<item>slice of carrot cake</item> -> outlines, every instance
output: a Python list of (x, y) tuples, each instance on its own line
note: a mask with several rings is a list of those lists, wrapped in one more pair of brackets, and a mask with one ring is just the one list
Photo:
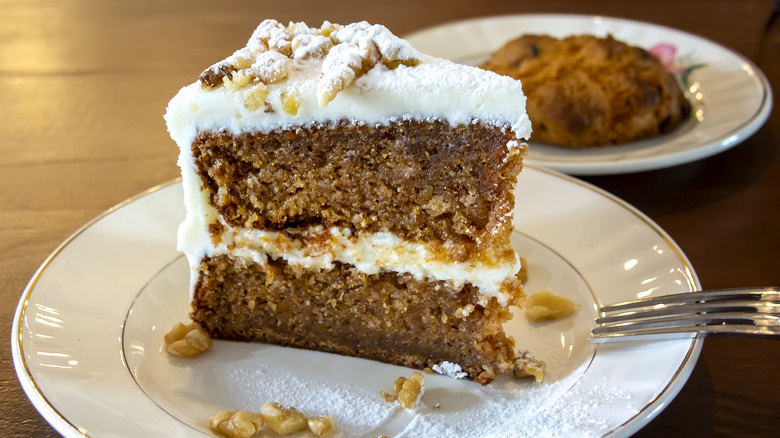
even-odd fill
[(169, 132), (178, 145), (187, 215), (179, 230), (179, 246), (191, 264), (191, 316), (214, 338), (264, 342), (331, 352), (417, 368), (456, 364), (472, 379), (484, 384), (513, 366), (513, 340), (505, 335), (501, 324), (510, 318), (509, 306), (520, 304), (524, 296), (516, 276), (521, 264), (510, 243), (516, 177), (520, 171), (530, 128), (520, 81), (422, 54), (384, 27), (363, 22), (343, 26), (326, 22), (319, 28), (267, 20), (260, 24), (246, 46), (202, 73), (198, 81), (182, 89), (169, 103), (166, 116)]

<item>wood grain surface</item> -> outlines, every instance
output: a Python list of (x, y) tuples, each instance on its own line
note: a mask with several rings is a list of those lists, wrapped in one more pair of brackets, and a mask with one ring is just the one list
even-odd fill
[[(779, 5), (771, 0), (680, 0), (583, 2), (578, 0), (506, 1), (280, 1), (139, 0), (135, 1), (70, 0), (0, 0), (0, 303), (0, 329), (6, 342), (0, 344), (0, 435), (8, 437), (50, 437), (58, 435), (35, 410), (20, 387), (11, 361), (10, 343), (13, 314), (26, 283), (51, 251), (74, 231), (102, 211), (139, 192), (178, 176), (176, 147), (169, 138), (162, 117), (167, 102), (181, 86), (192, 82), (204, 68), (242, 46), (256, 25), (265, 17), (319, 24), (324, 20), (345, 23), (363, 19), (384, 24), (399, 35), (449, 21), (490, 15), (539, 12), (596, 14), (653, 22), (701, 35), (748, 57), (766, 74), (776, 91), (780, 85), (780, 20), (773, 20)], [(767, 124), (741, 145), (718, 155), (688, 164), (650, 172), (583, 178), (633, 204), (662, 226), (685, 251), (705, 288), (780, 285), (780, 118), (774, 110)], [(713, 337), (707, 338), (694, 372), (676, 399), (637, 435), (649, 437), (731, 436), (740, 437), (777, 436), (780, 425), (780, 340)]]

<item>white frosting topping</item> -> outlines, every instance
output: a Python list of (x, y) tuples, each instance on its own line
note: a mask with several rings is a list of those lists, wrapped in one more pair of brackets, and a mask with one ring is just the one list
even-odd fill
[[(316, 85), (320, 64), (316, 61), (301, 61), (296, 71), (288, 73), (287, 79), (279, 83), (269, 84), (266, 100), (275, 111), (267, 114), (262, 107), (253, 111), (244, 105), (243, 93), (230, 91), (224, 87), (205, 91), (198, 82), (182, 89), (169, 104), (166, 119), (171, 135), (178, 144), (190, 146), (199, 131), (214, 130), (238, 134), (253, 131), (267, 132), (292, 126), (304, 126), (316, 123), (336, 122), (343, 119), (359, 121), (368, 124), (384, 124), (404, 118), (445, 120), (452, 125), (468, 124), (477, 119), (513, 130), (518, 137), (530, 136), (530, 124), (524, 110), (525, 102), (519, 82), (471, 67), (462, 66), (448, 61), (424, 56), (420, 64), (414, 67), (399, 66), (392, 71), (380, 64), (355, 81), (353, 85), (343, 90), (324, 108), (319, 105)], [(298, 94), (299, 101), (296, 115), (283, 110), (283, 98), (292, 91)], [(516, 141), (512, 139), (506, 147), (513, 148), (520, 147)]]
[[(366, 124), (385, 123), (401, 118), (436, 119), (447, 121), (452, 125), (467, 124), (475, 120), (512, 130), (518, 138), (529, 138), (532, 127), (525, 111), (525, 99), (520, 81), (488, 71), (420, 54), (405, 41), (394, 36), (385, 27), (361, 22), (342, 27), (325, 22), (322, 29), (311, 29), (300, 23), (291, 23), (287, 28), (272, 20), (266, 20), (259, 26), (246, 46), (206, 71), (218, 72), (222, 68), (233, 71), (232, 81), (226, 75), (222, 80), (231, 85), (211, 88), (199, 81), (182, 89), (170, 103), (165, 117), (172, 137), (181, 145), (189, 145), (199, 130), (224, 130), (236, 134), (252, 131), (267, 132), (274, 129), (343, 120), (358, 120)], [(256, 106), (247, 104), (249, 88), (258, 83), (267, 87), (266, 105)], [(290, 95), (297, 97), (293, 111), (285, 105)], [(320, 33), (327, 27), (336, 29), (327, 37)], [(515, 148), (519, 145), (513, 139), (506, 147)]]
[[(222, 85), (210, 87), (199, 81), (183, 88), (169, 103), (165, 117), (169, 132), (180, 148), (179, 162), (182, 172), (187, 215), (179, 230), (179, 249), (185, 252), (194, 270), (203, 256), (228, 253), (262, 263), (270, 256), (283, 258), (289, 262), (317, 268), (329, 268), (335, 260), (352, 264), (365, 273), (391, 271), (448, 281), (456, 286), (467, 282), (478, 286), (483, 296), (496, 296), (503, 305), (510, 298), (503, 295), (501, 285), (519, 269), (519, 259), (491, 266), (437, 261), (432, 250), (423, 244), (406, 242), (389, 233), (353, 236), (346, 230), (330, 229), (333, 245), (315, 254), (311, 248), (293, 245), (289, 252), (277, 244), (279, 236), (271, 232), (225, 227), (221, 245), (213, 246), (207, 226), (220, 220), (206, 201), (191, 155), (191, 145), (200, 131), (216, 131), (237, 135), (253, 131), (265, 132), (299, 126), (332, 123), (344, 120), (366, 124), (386, 124), (401, 120), (442, 120), (454, 126), (480, 122), (513, 131), (518, 139), (530, 137), (531, 125), (525, 111), (525, 98), (519, 81), (477, 68), (423, 55), (381, 26), (358, 23), (344, 27), (325, 23), (321, 29), (311, 29), (301, 23), (291, 23), (287, 28), (272, 20), (267, 20), (259, 26), (246, 46), (206, 71), (216, 75), (225, 74)], [(521, 147), (517, 140), (509, 140), (506, 146), (513, 151)], [(310, 229), (309, 233), (322, 233), (325, 229)], [(259, 96), (264, 105), (255, 104)]]

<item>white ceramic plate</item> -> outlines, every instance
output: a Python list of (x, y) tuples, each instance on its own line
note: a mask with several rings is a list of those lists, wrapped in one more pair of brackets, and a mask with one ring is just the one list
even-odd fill
[(705, 67), (697, 69), (690, 75), (690, 99), (694, 112), (693, 116), (673, 132), (653, 138), (623, 145), (576, 150), (532, 142), (527, 162), (578, 175), (616, 174), (656, 169), (681, 164), (711, 156), (739, 144), (762, 126), (768, 117), (772, 106), (772, 94), (768, 80), (754, 64), (744, 57), (709, 40), (677, 30), (643, 22), (597, 16), (545, 14), (499, 16), (467, 20), (438, 26), (405, 36), (421, 52), (467, 64), (478, 65), (506, 42), (523, 34), (544, 34), (559, 37), (575, 34), (612, 35), (619, 40), (648, 49), (662, 42), (677, 46), (677, 54), (694, 63), (706, 63)]
[(545, 381), (540, 384), (505, 377), (483, 387), (475, 383), (427, 374), (422, 406), (412, 414), (381, 398), (380, 390), (390, 391), (395, 378), (412, 373), (408, 369), (355, 358), (267, 345), (216, 341), (211, 352), (194, 359), (171, 358), (162, 348), (162, 337), (176, 322), (188, 320), (188, 265), (176, 250), (176, 229), (183, 216), (181, 184), (172, 183), (153, 189), (111, 209), (75, 233), (48, 258), (29, 283), (17, 308), (12, 337), (14, 366), (25, 391), (42, 416), (65, 436), (155, 436), (178, 437), (210, 436), (207, 418), (218, 411), (233, 409), (258, 410), (261, 404), (270, 400), (297, 407), (308, 415), (334, 415), (342, 436), (514, 436), (520, 434), (544, 436), (627, 436), (643, 426), (671, 401), (689, 376), (701, 348), (700, 338), (594, 346), (586, 341), (598, 305), (643, 296), (691, 291), (701, 287), (688, 261), (668, 235), (641, 213), (611, 195), (572, 178), (529, 166), (518, 179), (515, 246), (529, 261), (528, 293), (549, 289), (576, 302), (579, 310), (573, 317), (546, 324), (532, 324), (519, 312), (506, 328), (520, 346), (549, 364)]

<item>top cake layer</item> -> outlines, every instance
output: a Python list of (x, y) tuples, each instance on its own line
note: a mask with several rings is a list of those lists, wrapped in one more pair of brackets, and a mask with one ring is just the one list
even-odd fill
[[(423, 55), (383, 26), (363, 22), (342, 26), (325, 22), (321, 28), (310, 28), (301, 22), (284, 26), (274, 20), (266, 20), (256, 30), (245, 47), (203, 72), (198, 81), (184, 88), (169, 104), (166, 118), (171, 136), (180, 144), (191, 144), (199, 131), (225, 131), (235, 134), (257, 131), (263, 132), (295, 126), (344, 120), (357, 120), (369, 124), (382, 123), (411, 118), (444, 120), (452, 125), (467, 124), (477, 120), (513, 131), (517, 138), (528, 138), (532, 129), (525, 111), (525, 99), (519, 81), (477, 68)], [(489, 98), (500, 94), (501, 99)]]

